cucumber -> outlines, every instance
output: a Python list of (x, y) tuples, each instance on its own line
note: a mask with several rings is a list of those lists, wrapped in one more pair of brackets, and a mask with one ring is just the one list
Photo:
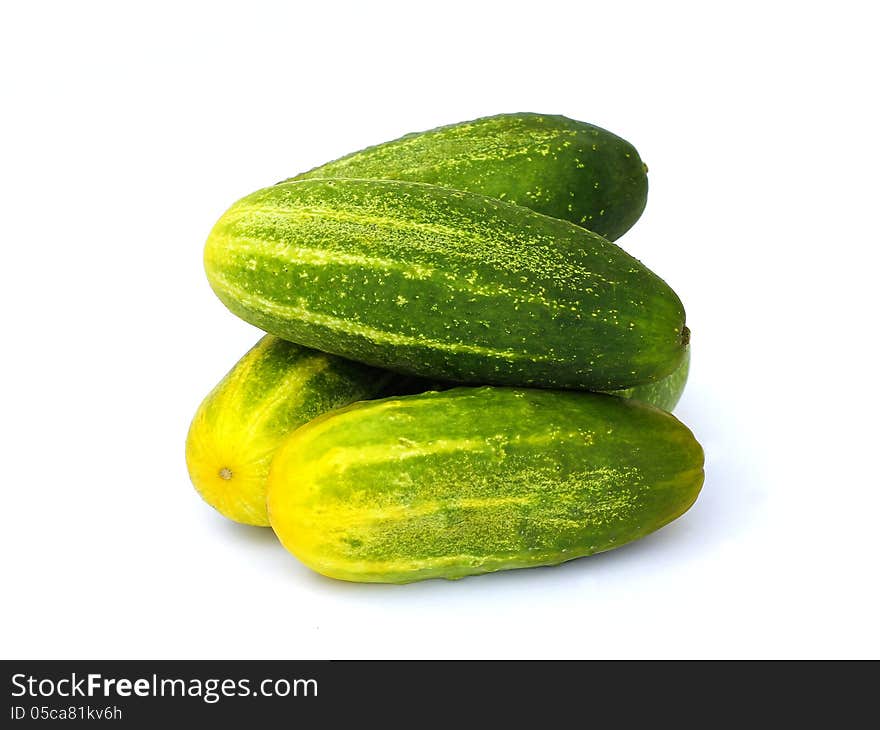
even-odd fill
[(661, 380), (650, 383), (616, 391), (611, 391), (612, 395), (625, 398), (630, 398), (653, 405), (663, 410), (670, 412), (674, 409), (683, 394), (688, 379), (690, 360), (690, 348), (687, 348), (684, 359), (675, 371)]
[(232, 312), (265, 331), (305, 346), (406, 374), (468, 383), (611, 390), (652, 382), (670, 374), (682, 361), (689, 336), (681, 301), (666, 283), (620, 248), (586, 229), (481, 195), (418, 183), (384, 180), (314, 179), (276, 185), (243, 198), (225, 213), (211, 231), (205, 249), (205, 268), (213, 290)]
[(696, 499), (703, 482), (703, 451), (689, 430), (670, 414), (637, 402), (600, 394), (487, 387), (467, 388), (358, 403), (317, 418), (293, 433), (281, 446), (272, 463), (267, 484), (270, 523), (284, 546), (307, 566), (327, 576), (348, 581), (402, 583), (431, 578), (454, 578), (500, 570), (554, 564), (617, 547), (651, 533), (684, 513)]
[(242, 358), (202, 402), (191, 424), (186, 443), (186, 459), (191, 481), (204, 500), (229, 519), (246, 524), (268, 526), (266, 507), (266, 483), (270, 462), (280, 443), (298, 427), (315, 417), (337, 407), (384, 393), (393, 377), (390, 373), (298, 346), (271, 336), (265, 336)]
[[(246, 524), (269, 526), (266, 508), (266, 484), (271, 460), (281, 443), (300, 426), (325, 412), (361, 399), (414, 394), (452, 388), (453, 384), (394, 374), (321, 353), (266, 335), (242, 358), (202, 402), (191, 424), (186, 443), (186, 459), (191, 481), (203, 499), (229, 519)], [(676, 390), (663, 384), (674, 378), (684, 386), (680, 369), (657, 383), (621, 391), (622, 397), (635, 397), (670, 411), (674, 405), (668, 395)]]
[(619, 238), (638, 220), (645, 207), (648, 188), (647, 169), (635, 148), (625, 140), (601, 128), (561, 116), (520, 113), (493, 116), (416, 133), (354, 153), (304, 173), (292, 179), (340, 177), (407, 180), (460, 189), (499, 198), (581, 225), (611, 240)]

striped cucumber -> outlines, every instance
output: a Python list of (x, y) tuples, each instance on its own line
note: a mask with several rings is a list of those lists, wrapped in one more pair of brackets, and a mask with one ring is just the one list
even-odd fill
[(518, 113), (492, 116), (412, 134), (346, 156), (302, 174), (293, 179), (325, 178), (330, 177), (392, 179), (422, 182), (479, 193), (522, 205), (544, 214), (581, 225), (613, 241), (621, 236), (638, 220), (645, 206), (648, 188), (647, 169), (635, 148), (627, 141), (599, 127), (562, 116)]
[(226, 212), (212, 230), (205, 248), (205, 268), (214, 291), (232, 312), (273, 335), (313, 348), (398, 372), (467, 383), (611, 390), (652, 382), (670, 374), (682, 361), (689, 336), (680, 299), (662, 280), (620, 248), (586, 229), (481, 195), (417, 183), (383, 180), (314, 179), (276, 185), (245, 197)]
[(232, 369), (202, 402), (191, 424), (186, 443), (186, 459), (191, 481), (204, 499), (226, 517), (246, 524), (267, 526), (266, 499), (266, 481), (271, 460), (280, 443), (295, 429), (315, 417), (337, 407), (384, 393), (393, 376), (389, 373), (301, 347), (267, 335), (261, 339)]
[(282, 444), (272, 463), (267, 487), (270, 523), (284, 546), (310, 568), (330, 577), (351, 581), (402, 583), (435, 577), (454, 578), (499, 570), (554, 564), (617, 547), (652, 532), (683, 514), (696, 499), (703, 482), (703, 452), (690, 431), (670, 414), (640, 403), (600, 394), (485, 387), (467, 388), (359, 403), (322, 416), (301, 428)]
[[(244, 356), (202, 402), (189, 430), (186, 447), (186, 458), (191, 480), (203, 498), (228, 518), (247, 524), (269, 526), (265, 503), (266, 481), (271, 460), (281, 443), (300, 426), (318, 415), (360, 399), (415, 394), (454, 387), (450, 384), (382, 371), (318, 352), (266, 335)], [(679, 386), (663, 385), (674, 379), (684, 387), (679, 370), (657, 383), (630, 389), (619, 395), (641, 399), (669, 411), (674, 405), (669, 396)]]

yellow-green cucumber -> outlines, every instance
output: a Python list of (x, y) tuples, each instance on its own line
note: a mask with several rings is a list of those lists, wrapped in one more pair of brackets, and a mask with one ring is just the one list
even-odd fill
[(516, 113), (491, 116), (412, 134), (356, 152), (298, 175), (295, 179), (338, 177), (408, 180), (461, 189), (502, 199), (585, 227), (613, 241), (621, 236), (638, 220), (645, 206), (648, 188), (647, 169), (632, 144), (601, 127), (557, 115)]
[[(202, 402), (193, 420), (187, 437), (186, 458), (191, 481), (201, 496), (226, 517), (245, 524), (269, 526), (265, 505), (266, 481), (271, 460), (280, 444), (298, 427), (329, 410), (358, 400), (385, 396), (413, 394), (455, 387), (451, 384), (394, 374), (321, 353), (266, 335), (242, 358)], [(657, 384), (630, 389), (619, 395), (637, 398), (671, 411), (684, 385), (680, 369)]]
[(315, 417), (358, 400), (383, 394), (394, 376), (390, 373), (302, 347), (267, 335), (260, 340), (231, 370), (201, 403), (190, 426), (186, 443), (186, 460), (191, 481), (203, 499), (229, 519), (245, 524), (269, 526), (266, 505), (266, 482), (271, 460), (281, 442), (297, 428)]
[(654, 531), (683, 514), (696, 499), (703, 482), (703, 452), (690, 430), (668, 413), (636, 401), (592, 393), (487, 387), (466, 388), (358, 403), (321, 416), (294, 432), (281, 446), (272, 462), (268, 483), (268, 507), (271, 524), (283, 545), (307, 566), (327, 576), (348, 581), (402, 583), (431, 578), (454, 578), (506, 569), (555, 564), (617, 547)]
[(423, 184), (388, 180), (312, 179), (272, 186), (247, 196), (229, 209), (212, 230), (205, 247), (205, 268), (216, 295), (237, 315), (265, 331), (312, 348), (398, 372), (459, 382), (595, 390), (615, 390), (660, 380), (681, 364), (689, 338), (682, 302), (663, 280), (614, 244), (585, 229), (491, 197)]

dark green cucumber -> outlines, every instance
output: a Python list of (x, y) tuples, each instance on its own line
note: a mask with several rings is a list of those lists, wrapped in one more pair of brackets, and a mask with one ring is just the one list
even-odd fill
[(621, 236), (638, 220), (645, 206), (648, 188), (647, 169), (631, 143), (599, 127), (562, 116), (518, 113), (492, 116), (412, 134), (356, 152), (302, 174), (293, 179), (340, 177), (408, 180), (455, 188), (500, 198), (585, 227), (613, 241)]
[(681, 363), (689, 337), (682, 303), (666, 283), (617, 246), (581, 227), (485, 196), (423, 184), (380, 180), (314, 179), (276, 185), (248, 196), (229, 208), (211, 232), (205, 248), (205, 267), (214, 292), (238, 316), (270, 333), (302, 345), (399, 372), (452, 381), (614, 391), (668, 376)]
[(283, 545), (309, 567), (327, 576), (350, 581), (402, 583), (429, 578), (455, 578), (498, 570), (554, 564), (614, 548), (653, 532), (684, 513), (696, 499), (703, 482), (703, 451), (690, 431), (673, 416), (638, 402), (599, 394), (484, 387), (466, 388), (354, 404), (311, 421), (286, 440), (273, 459), (268, 482), (268, 508), (271, 524)]

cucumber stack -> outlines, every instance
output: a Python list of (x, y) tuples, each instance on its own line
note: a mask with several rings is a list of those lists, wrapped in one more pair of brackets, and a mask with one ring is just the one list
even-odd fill
[(203, 258), (210, 285), (229, 310), (268, 333), (205, 399), (191, 424), (186, 451), (190, 477), (203, 498), (233, 521), (272, 526), (285, 547), (319, 573), (344, 580), (401, 583), (435, 577), (452, 578), (504, 569), (553, 564), (619, 546), (655, 530), (684, 513), (696, 499), (703, 482), (703, 452), (689, 430), (670, 414), (687, 382), (690, 337), (681, 300), (661, 278), (612, 242), (637, 221), (647, 198), (647, 171), (633, 145), (603, 129), (559, 116), (511, 113), (443, 127), (365, 149), (244, 197), (224, 214), (209, 234)]

